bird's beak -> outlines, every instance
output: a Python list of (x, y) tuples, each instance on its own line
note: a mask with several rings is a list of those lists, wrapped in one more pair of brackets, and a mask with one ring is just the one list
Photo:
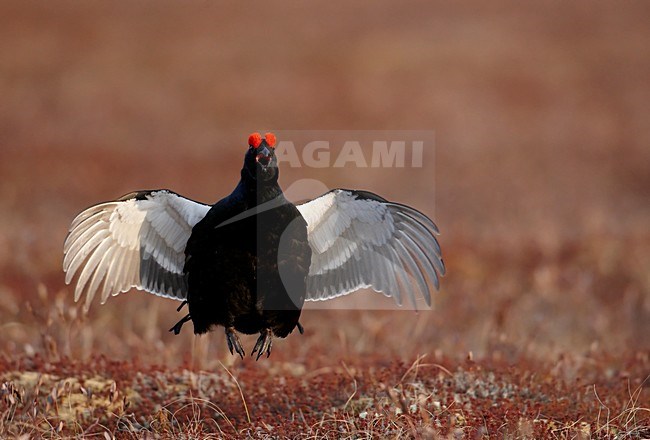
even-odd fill
[(257, 153), (256, 158), (256, 162), (257, 162), (261, 165), (263, 169), (266, 169), (267, 167), (271, 162), (272, 157), (272, 153), (270, 149), (265, 145), (259, 147)]

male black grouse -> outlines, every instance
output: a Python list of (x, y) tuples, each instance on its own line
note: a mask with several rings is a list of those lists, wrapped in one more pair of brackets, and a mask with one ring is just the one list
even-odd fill
[(299, 319), (304, 301), (327, 300), (365, 288), (371, 288), (402, 303), (402, 294), (407, 294), (415, 306), (416, 292), (431, 304), (431, 285), (439, 288), (439, 277), (446, 272), (436, 237), (439, 231), (427, 216), (408, 206), (390, 202), (370, 192), (339, 189), (332, 190), (315, 199), (297, 206), (286, 200), (278, 183), (278, 165), (274, 151), (276, 140), (272, 133), (250, 135), (239, 183), (230, 195), (211, 206), (190, 200), (168, 190), (153, 190), (130, 193), (114, 201), (94, 205), (81, 212), (73, 221), (64, 245), (64, 268), (67, 284), (80, 271), (74, 297), (77, 302), (85, 292), (85, 309), (99, 291), (102, 305), (108, 298), (134, 288), (181, 301), (189, 306), (189, 313), (170, 330), (178, 334), (183, 324), (191, 319), (196, 334), (205, 333), (216, 325), (224, 326), (230, 351), (245, 356), (236, 332), (260, 335), (251, 354), (270, 356), (273, 336), (284, 338), (296, 328), (303, 332)]

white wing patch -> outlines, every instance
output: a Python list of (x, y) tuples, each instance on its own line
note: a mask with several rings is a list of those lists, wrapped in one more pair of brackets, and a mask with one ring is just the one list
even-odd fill
[(206, 215), (210, 207), (187, 199), (167, 190), (161, 190), (129, 194), (117, 201), (98, 204), (86, 209), (74, 219), (64, 245), (64, 255), (63, 268), (66, 273), (65, 281), (69, 284), (78, 271), (79, 276), (75, 290), (75, 301), (86, 295), (84, 307), (88, 308), (96, 293), (100, 293), (101, 303), (121, 292), (125, 292), (134, 287), (161, 296), (184, 301), (187, 295), (186, 281), (183, 271), (185, 259), (184, 250), (194, 225)]
[(412, 303), (416, 307), (416, 291), (431, 305), (431, 285), (439, 289), (439, 276), (445, 275), (445, 267), (442, 260), (440, 247), (435, 237), (439, 233), (435, 224), (427, 217), (415, 209), (386, 201), (372, 194), (338, 189), (297, 207), (308, 224), (308, 238), (313, 254), (307, 282), (307, 301), (327, 300), (368, 287), (392, 297), (401, 305), (403, 292), (407, 293)]

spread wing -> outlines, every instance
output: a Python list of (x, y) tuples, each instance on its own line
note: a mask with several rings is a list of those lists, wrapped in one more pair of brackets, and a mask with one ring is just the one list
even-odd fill
[(99, 292), (102, 304), (112, 295), (117, 295), (134, 287), (160, 296), (181, 300), (187, 297), (187, 285), (183, 270), (185, 259), (184, 250), (194, 225), (207, 214), (210, 207), (182, 197), (168, 190), (132, 192), (115, 201), (94, 205), (81, 212), (73, 221), (65, 241), (63, 268), (66, 273), (65, 281), (69, 284), (78, 271), (79, 276), (75, 290), (75, 302), (86, 294), (85, 305), (86, 310), (95, 296)]
[(437, 226), (424, 214), (407, 206), (390, 202), (370, 192), (336, 189), (298, 207), (308, 225), (308, 238), (313, 254), (307, 282), (307, 301), (326, 300), (350, 293), (363, 288), (369, 288), (394, 298), (398, 305), (402, 305), (402, 298), (405, 292), (416, 307), (416, 292), (424, 298), (427, 304), (431, 304), (431, 285), (439, 289), (439, 276), (445, 275), (445, 267), (441, 255), (440, 247), (435, 237), (439, 232)]

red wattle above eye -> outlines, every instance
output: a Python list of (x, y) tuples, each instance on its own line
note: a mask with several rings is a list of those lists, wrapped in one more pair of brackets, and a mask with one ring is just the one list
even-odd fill
[(259, 147), (262, 141), (262, 137), (261, 137), (260, 133), (254, 132), (256, 133), (253, 133), (249, 136), (248, 141), (249, 145), (255, 148)]
[(264, 136), (267, 144), (271, 147), (275, 147), (276, 143), (276, 137), (273, 133), (269, 132), (266, 132)]

